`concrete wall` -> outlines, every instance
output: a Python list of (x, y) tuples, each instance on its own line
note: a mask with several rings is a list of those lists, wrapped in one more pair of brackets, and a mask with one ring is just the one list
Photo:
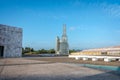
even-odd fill
[(115, 50), (117, 51), (110, 50), (112, 51), (101, 52), (103, 51), (87, 51), (75, 52), (71, 53), (71, 55), (94, 55), (98, 56), (102, 55), (103, 56), (107, 55), (112, 56), (120, 56), (120, 50)]
[(4, 46), (4, 50), (3, 57), (21, 57), (22, 55), (22, 29), (20, 28), (18, 28), (10, 26), (0, 24), (0, 46)]

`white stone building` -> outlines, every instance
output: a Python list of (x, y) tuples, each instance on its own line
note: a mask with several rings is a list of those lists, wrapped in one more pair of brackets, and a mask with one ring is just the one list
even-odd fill
[(7, 57), (21, 57), (22, 55), (22, 30), (23, 29), (14, 27), (1, 24), (0, 25), (0, 57), (6, 58)]
[(64, 23), (63, 28), (63, 33), (60, 41), (59, 37), (56, 38), (56, 48), (55, 51), (56, 49), (56, 54), (63, 55), (68, 55), (69, 53), (69, 46), (67, 37), (66, 32), (66, 25)]

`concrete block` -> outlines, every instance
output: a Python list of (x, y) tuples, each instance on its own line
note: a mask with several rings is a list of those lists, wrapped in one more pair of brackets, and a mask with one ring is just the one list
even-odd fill
[(111, 59), (108, 58), (104, 58), (104, 61), (107, 62), (111, 62)]
[(84, 61), (89, 59), (86, 57), (83, 58)]
[(76, 60), (79, 60), (81, 58), (79, 57), (75, 57)]
[(92, 58), (92, 61), (98, 61), (98, 58)]

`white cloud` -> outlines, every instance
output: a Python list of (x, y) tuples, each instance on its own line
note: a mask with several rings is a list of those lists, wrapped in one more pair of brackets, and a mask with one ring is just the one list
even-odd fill
[[(99, 0), (98, 1), (96, 0), (97, 1), (93, 3), (91, 2), (88, 3), (88, 6), (97, 7), (102, 9), (104, 13), (105, 12), (107, 15), (115, 17), (120, 17), (120, 4), (117, 3), (119, 2), (110, 3), (107, 1), (99, 2)], [(78, 0), (79, 4), (80, 4), (82, 3)], [(82, 4), (84, 4), (83, 2)]]
[(69, 31), (73, 31), (77, 28), (73, 27), (68, 28), (71, 30)]
[(115, 17), (120, 17), (120, 5), (118, 4), (112, 4), (102, 3), (101, 6), (104, 12), (105, 12), (109, 15)]
[(119, 5), (117, 1), (114, 1), (114, 3), (108, 3), (110, 2), (106, 0), (102, 2), (100, 0), (96, 0), (95, 2), (90, 1), (92, 2), (85, 3), (84, 1), (78, 0), (74, 0), (70, 3), (74, 6), (85, 6), (87, 3), (87, 6), (100, 7), (107, 15), (115, 17), (120, 17), (120, 3)]
[(86, 27), (81, 25), (82, 26), (73, 26), (68, 29), (71, 31), (76, 31), (74, 30), (84, 31), (88, 29)]

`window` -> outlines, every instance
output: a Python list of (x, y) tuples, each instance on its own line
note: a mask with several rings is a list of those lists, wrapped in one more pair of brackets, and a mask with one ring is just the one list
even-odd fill
[(107, 55), (107, 52), (101, 52), (101, 55)]

